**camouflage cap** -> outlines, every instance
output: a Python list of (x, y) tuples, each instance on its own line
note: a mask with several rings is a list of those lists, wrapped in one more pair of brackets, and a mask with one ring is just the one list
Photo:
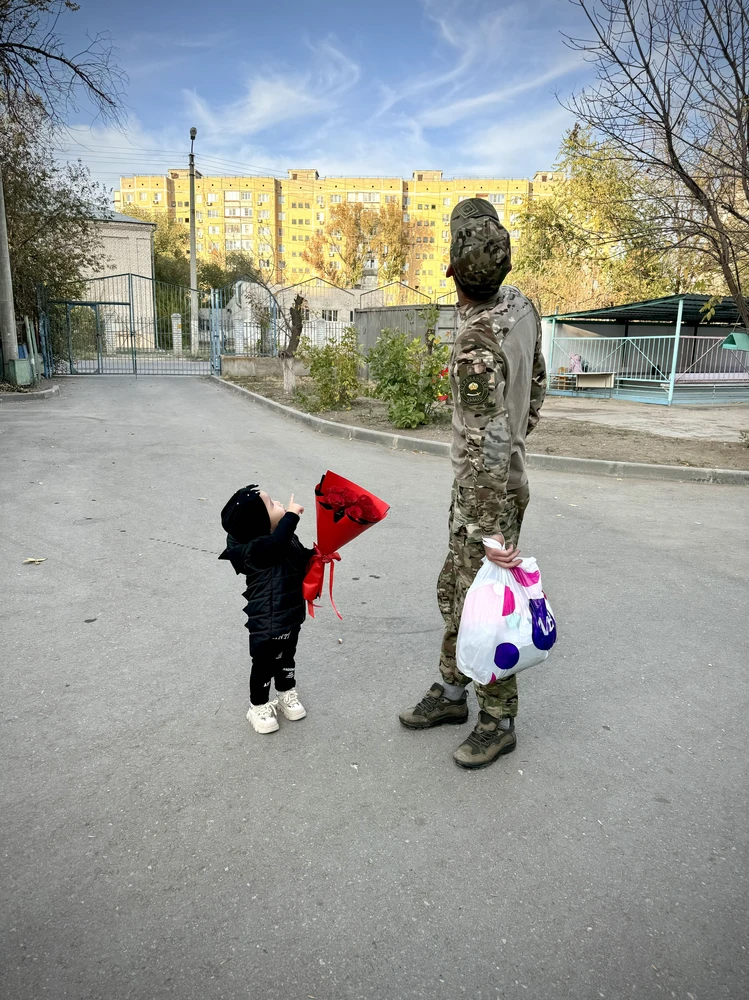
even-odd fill
[(481, 300), (493, 295), (511, 269), (511, 253), (509, 233), (501, 224), (494, 206), (486, 199), (473, 198), (460, 202), (453, 210), (450, 222), (452, 240), (450, 250), (450, 272), (468, 297)]

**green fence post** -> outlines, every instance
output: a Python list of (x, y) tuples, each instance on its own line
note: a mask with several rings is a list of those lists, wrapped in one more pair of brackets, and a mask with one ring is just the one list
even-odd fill
[(670, 375), (668, 393), (668, 405), (671, 405), (673, 399), (675, 378), (679, 351), (682, 320), (684, 300), (682, 296), (679, 300), (675, 330), (671, 370)]
[(136, 344), (134, 322), (132, 273), (128, 273), (128, 288), (129, 312), (131, 348), (133, 367), (133, 372), (137, 378), (137, 367)]

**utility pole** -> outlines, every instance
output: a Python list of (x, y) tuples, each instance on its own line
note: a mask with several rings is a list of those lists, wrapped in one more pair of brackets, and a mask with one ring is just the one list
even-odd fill
[(196, 231), (195, 188), (195, 174), (194, 141), (197, 135), (197, 128), (191, 127), (190, 132), (191, 147), (189, 157), (190, 231), (190, 288), (191, 310), (190, 330), (191, 352), (193, 356), (197, 354), (199, 343), (199, 298), (197, 288)]
[(0, 374), (9, 382), (17, 384), (17, 371), (18, 351), (12, 282), (7, 232), (4, 195), (2, 181), (2, 166), (0, 162), (0, 331), (2, 339), (3, 370)]

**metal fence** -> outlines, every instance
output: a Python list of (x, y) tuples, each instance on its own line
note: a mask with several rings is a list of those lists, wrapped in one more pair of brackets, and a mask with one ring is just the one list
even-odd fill
[(215, 346), (211, 342), (209, 294), (130, 274), (80, 280), (52, 298), (44, 289), (40, 289), (40, 327), (46, 375), (77, 374), (207, 374), (216, 368)]
[(555, 338), (552, 342), (549, 369), (549, 388), (559, 390), (574, 390), (578, 381), (573, 377), (579, 373), (611, 373), (616, 387), (646, 384), (668, 388), (673, 373), (675, 386), (694, 384), (710, 385), (741, 384), (749, 385), (749, 352), (722, 350), (725, 335), (681, 336), (674, 359), (675, 337), (671, 336)]
[(389, 306), (421, 306), (429, 304), (431, 300), (430, 296), (402, 282), (392, 282), (376, 288), (361, 293), (359, 303), (361, 309), (379, 308)]

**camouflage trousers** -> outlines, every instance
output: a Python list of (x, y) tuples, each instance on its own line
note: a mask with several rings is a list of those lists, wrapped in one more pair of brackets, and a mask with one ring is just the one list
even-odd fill
[[(449, 518), (449, 551), (438, 580), (437, 591), (438, 604), (445, 624), (440, 656), (440, 670), (444, 681), (454, 685), (467, 686), (472, 680), (460, 672), (456, 662), (456, 642), (465, 596), (479, 569), (484, 555), (481, 532), (477, 523), (474, 490), (454, 483)], [(474, 684), (479, 705), (482, 710), (497, 718), (517, 716), (518, 701), (517, 678), (513, 677), (487, 685)], [(529, 501), (529, 488), (525, 485), (507, 495), (508, 502), (499, 526), (507, 544), (517, 544), (524, 513)]]

